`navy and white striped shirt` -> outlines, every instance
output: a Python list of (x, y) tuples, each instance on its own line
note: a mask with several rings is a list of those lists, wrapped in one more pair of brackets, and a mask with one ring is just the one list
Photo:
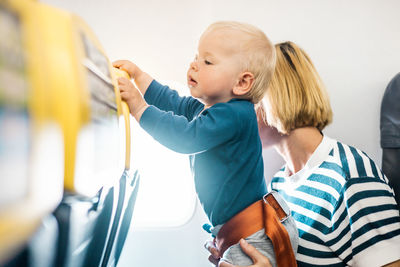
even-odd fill
[(299, 244), (298, 251), (296, 256), (299, 266), (381, 266), (400, 259), (400, 219), (393, 192), (389, 185), (387, 179), (376, 164), (363, 152), (353, 147), (341, 143), (326, 136), (308, 161), (305, 167), (295, 174), (290, 176), (286, 165), (277, 173), (271, 181), (270, 188), (279, 192), (288, 203), (299, 230)]

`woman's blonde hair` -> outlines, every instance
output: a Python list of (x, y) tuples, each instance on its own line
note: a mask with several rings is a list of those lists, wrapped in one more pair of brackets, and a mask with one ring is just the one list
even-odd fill
[(318, 128), (321, 132), (332, 120), (332, 112), (328, 95), (324, 85), (312, 62), (307, 54), (298, 46), (292, 42), (284, 42), (275, 45), (277, 58), (275, 72), (273, 76), (268, 90), (266, 96), (270, 110), (266, 117), (266, 123), (277, 128), (280, 133), (287, 134), (293, 130), (298, 128), (311, 126)]
[(242, 53), (242, 65), (243, 71), (250, 71), (254, 76), (254, 82), (249, 92), (241, 97), (247, 99), (256, 104), (257, 103), (262, 100), (267, 90), (273, 74), (276, 60), (275, 49), (273, 45), (263, 31), (252, 25), (245, 23), (233, 21), (220, 21), (212, 24), (206, 29), (205, 33), (217, 30), (230, 30), (236, 33), (240, 40), (232, 40), (235, 42), (240, 42), (240, 53)]

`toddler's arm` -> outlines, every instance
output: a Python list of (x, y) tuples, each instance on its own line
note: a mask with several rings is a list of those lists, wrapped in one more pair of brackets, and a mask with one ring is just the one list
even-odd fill
[(146, 95), (144, 95), (145, 100), (148, 104), (153, 105), (160, 109), (164, 111), (172, 111), (176, 115), (180, 115), (185, 116), (188, 120), (192, 120), (194, 116), (204, 109), (204, 105), (200, 102), (194, 98), (189, 96), (180, 96), (178, 92), (172, 89), (165, 85), (162, 85), (155, 80), (153, 80), (148, 89)]
[(193, 154), (202, 152), (213, 148), (237, 137), (237, 133), (243, 129), (243, 120), (246, 116), (244, 113), (240, 116), (235, 108), (226, 103), (219, 103), (206, 110), (200, 115), (193, 120), (189, 120), (184, 116), (175, 115), (171, 112), (166, 112), (159, 109), (154, 106), (149, 106), (142, 115), (140, 121), (140, 126), (155, 139), (163, 145), (176, 152), (186, 154)]
[(197, 119), (190, 119), (184, 116), (176, 115), (172, 112), (167, 112), (159, 109), (154, 106), (149, 106), (138, 89), (133, 84), (131, 81), (125, 78), (119, 78), (118, 81), (121, 97), (128, 105), (132, 116), (139, 122), (141, 127), (163, 145), (176, 152), (187, 154), (192, 154), (207, 150), (227, 141), (236, 135), (237, 127), (241, 120), (236, 118), (234, 110), (225, 103), (222, 103), (206, 111), (207, 116), (203, 115)]
[[(172, 111), (174, 114), (186, 116), (188, 119), (192, 119), (193, 113), (203, 105), (198, 101), (190, 97), (182, 97), (175, 91), (166, 86), (164, 86), (158, 83), (148, 74), (144, 72), (135, 64), (127, 60), (118, 60), (112, 63), (114, 67), (124, 70), (133, 78), (135, 83), (148, 104), (153, 105), (165, 111)], [(127, 82), (120, 82), (119, 85), (126, 88), (129, 93), (127, 86)], [(153, 84), (153, 90), (148, 90), (151, 84)]]
[[(175, 115), (171, 112), (166, 112), (158, 109), (154, 106), (149, 106), (137, 88), (127, 78), (119, 78), (118, 83), (122, 99), (126, 101), (132, 115), (149, 134), (163, 145), (179, 153), (191, 154), (207, 150), (230, 139), (236, 135), (238, 121), (240, 121), (235, 115), (234, 109), (225, 104), (221, 104), (216, 107), (207, 110), (207, 116), (201, 116), (201, 118), (190, 121), (184, 116)], [(141, 120), (142, 116), (146, 110), (148, 110), (143, 119)]]

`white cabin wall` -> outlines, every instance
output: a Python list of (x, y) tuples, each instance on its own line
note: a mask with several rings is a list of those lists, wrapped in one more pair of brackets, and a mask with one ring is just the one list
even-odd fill
[[(324, 131), (327, 135), (359, 148), (380, 164), (381, 160), (381, 151), (379, 143), (379, 125), (380, 103), (386, 86), (392, 77), (400, 71), (400, 0), (285, 0), (244, 0), (160, 1), (152, 0), (142, 1), (112, 0), (44, 0), (43, 2), (67, 9), (81, 16), (93, 30), (103, 45), (107, 54), (111, 60), (128, 58), (132, 60), (157, 79), (175, 81), (185, 84), (187, 67), (196, 53), (197, 41), (202, 31), (211, 23), (217, 20), (237, 20), (253, 24), (264, 30), (274, 43), (289, 40), (296, 42), (309, 54), (326, 85), (330, 96), (334, 114), (334, 122)], [(202, 242), (207, 236), (201, 229), (201, 224), (205, 222), (205, 217), (198, 205), (193, 219), (180, 229), (159, 229), (155, 231), (132, 231), (125, 248), (119, 266), (207, 266), (207, 261)], [(273, 150), (265, 150), (266, 179), (283, 163)]]

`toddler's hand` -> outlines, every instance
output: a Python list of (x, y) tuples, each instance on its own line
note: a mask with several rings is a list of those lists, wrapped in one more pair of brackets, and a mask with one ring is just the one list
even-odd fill
[(127, 60), (118, 60), (113, 62), (113, 66), (120, 69), (125, 70), (130, 76), (130, 77), (135, 79), (139, 76), (140, 76), (142, 72), (139, 67), (135, 64)]
[(143, 96), (145, 94), (147, 90), (153, 79), (150, 75), (142, 71), (138, 66), (131, 62), (127, 60), (118, 60), (114, 62), (113, 61), (113, 66), (120, 69), (125, 71), (129, 74), (131, 78), (133, 78), (136, 85), (139, 89)]
[(122, 99), (127, 102), (128, 106), (129, 106), (130, 112), (135, 118), (139, 122), (142, 115), (144, 111), (148, 106), (140, 92), (132, 83), (131, 81), (123, 77), (118, 79), (118, 84), (121, 96)]

